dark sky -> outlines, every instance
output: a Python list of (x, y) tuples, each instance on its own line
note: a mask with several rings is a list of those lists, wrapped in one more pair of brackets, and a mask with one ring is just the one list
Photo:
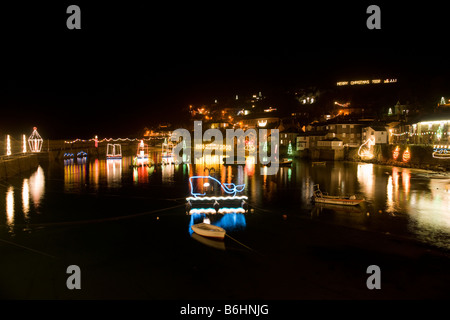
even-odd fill
[[(293, 85), (328, 85), (344, 77), (393, 76), (414, 80), (448, 74), (448, 27), (445, 22), (443, 10), (438, 3), (420, 6), (408, 3), (395, 6), (386, 2), (378, 2), (382, 10), (382, 30), (367, 30), (365, 11), (370, 2), (342, 3), (314, 2), (310, 4), (288, 2), (250, 3), (213, 2), (201, 4), (166, 2), (146, 5), (130, 2), (106, 2), (94, 4), (85, 1), (44, 4), (22, 2), (2, 8), (0, 27), (2, 46), (2, 67), (0, 73), (0, 135), (28, 133), (36, 125), (44, 138), (89, 138), (96, 134), (102, 137), (119, 137), (136, 135), (145, 125), (178, 119), (187, 105), (226, 95)], [(81, 7), (81, 30), (67, 30), (66, 25), (66, 9), (72, 3)]]

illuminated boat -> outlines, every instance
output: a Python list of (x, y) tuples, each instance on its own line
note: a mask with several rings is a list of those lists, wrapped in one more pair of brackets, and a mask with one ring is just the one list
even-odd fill
[(323, 203), (327, 204), (344, 205), (356, 206), (365, 201), (364, 199), (358, 199), (357, 200), (356, 195), (346, 196), (331, 196), (325, 193), (322, 193), (320, 189), (319, 190), (319, 185), (315, 185), (314, 187), (314, 191), (312, 199), (315, 203)]
[(214, 177), (208, 176), (193, 176), (189, 178), (191, 197), (186, 198), (187, 201), (186, 208), (189, 213), (222, 213), (237, 212), (244, 213), (247, 209), (247, 203), (248, 197), (243, 195), (237, 195), (237, 193), (241, 193), (245, 188), (245, 184), (239, 185), (232, 183), (222, 183)]
[(77, 153), (77, 158), (82, 158), (87, 157), (87, 153), (83, 151), (81, 151)]
[(148, 150), (148, 146), (146, 143), (145, 145), (142, 139), (138, 145), (137, 154), (137, 155), (134, 159), (133, 167), (134, 166), (140, 166), (145, 165), (148, 163), (149, 157)]
[(195, 224), (191, 226), (192, 230), (197, 234), (206, 237), (218, 239), (222, 239), (224, 238), (226, 233), (225, 229), (222, 228), (217, 226), (202, 222), (202, 223)]
[(121, 159), (122, 157), (121, 145), (119, 144), (108, 144), (107, 147), (107, 159)]
[(175, 159), (173, 151), (174, 147), (174, 144), (169, 141), (168, 143), (166, 138), (162, 144), (161, 163), (162, 165), (166, 165), (175, 164)]

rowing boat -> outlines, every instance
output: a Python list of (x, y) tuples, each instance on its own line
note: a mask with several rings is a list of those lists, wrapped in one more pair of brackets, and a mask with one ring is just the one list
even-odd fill
[(322, 193), (319, 188), (319, 185), (315, 185), (314, 188), (314, 194), (312, 198), (315, 203), (323, 203), (327, 204), (346, 205), (355, 206), (365, 201), (364, 199), (357, 199), (355, 195), (347, 196), (332, 196), (325, 194)]
[(197, 234), (207, 237), (219, 239), (223, 239), (225, 236), (226, 231), (222, 228), (217, 226), (205, 223), (199, 223), (191, 226), (192, 230)]

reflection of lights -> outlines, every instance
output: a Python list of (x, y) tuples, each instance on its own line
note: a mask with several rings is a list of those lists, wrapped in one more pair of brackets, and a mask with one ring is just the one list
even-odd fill
[(402, 181), (405, 193), (408, 194), (410, 190), (410, 171), (407, 169), (403, 169), (402, 172)]
[(23, 183), (22, 192), (23, 211), (25, 216), (28, 214), (29, 210), (29, 183), (28, 179), (24, 179)]
[(14, 190), (12, 186), (10, 186), (6, 194), (6, 213), (7, 223), (8, 225), (12, 225), (13, 224), (14, 216)]
[(373, 191), (374, 176), (373, 171), (373, 164), (359, 164), (357, 170), (357, 178), (360, 184), (366, 187), (366, 192), (364, 193), (371, 195)]
[(107, 183), (108, 185), (116, 183), (120, 184), (121, 180), (122, 172), (122, 160), (116, 160), (108, 159), (107, 162), (106, 170), (107, 178)]
[(30, 189), (30, 193), (35, 206), (38, 207), (41, 199), (42, 199), (44, 193), (45, 181), (44, 173), (42, 167), (39, 166), (35, 173), (30, 177), (29, 181)]
[(393, 159), (396, 160), (397, 160), (397, 157), (398, 159), (400, 149), (399, 146), (396, 146), (395, 150), (393, 152)]
[[(371, 137), (368, 139), (359, 147), (358, 152), (358, 156), (359, 156), (364, 159), (366, 159), (368, 160), (373, 158), (374, 157), (372, 147), (373, 146), (375, 145), (375, 139), (372, 137)], [(364, 150), (363, 148), (364, 146)]]

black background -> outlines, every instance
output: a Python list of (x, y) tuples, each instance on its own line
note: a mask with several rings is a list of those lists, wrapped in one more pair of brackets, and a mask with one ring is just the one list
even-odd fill
[[(391, 74), (420, 79), (448, 74), (448, 26), (445, 7), (439, 3), (396, 2), (378, 1), (340, 2), (307, 1), (247, 2), (216, 1), (207, 3), (176, 2), (98, 2), (86, 1), (43, 3), (34, 1), (2, 5), (0, 23), (2, 58), (0, 93), (0, 134), (27, 134), (36, 125), (44, 138), (90, 138), (97, 133), (101, 137), (136, 136), (145, 127), (162, 121), (177, 122), (189, 104), (210, 102), (215, 98), (260, 91), (277, 86), (281, 88), (294, 85), (328, 85), (343, 76), (354, 77), (376, 74)], [(66, 28), (67, 6), (77, 4), (81, 9), (81, 30), (70, 30)], [(381, 30), (368, 30), (366, 9), (372, 3), (381, 7)]]

